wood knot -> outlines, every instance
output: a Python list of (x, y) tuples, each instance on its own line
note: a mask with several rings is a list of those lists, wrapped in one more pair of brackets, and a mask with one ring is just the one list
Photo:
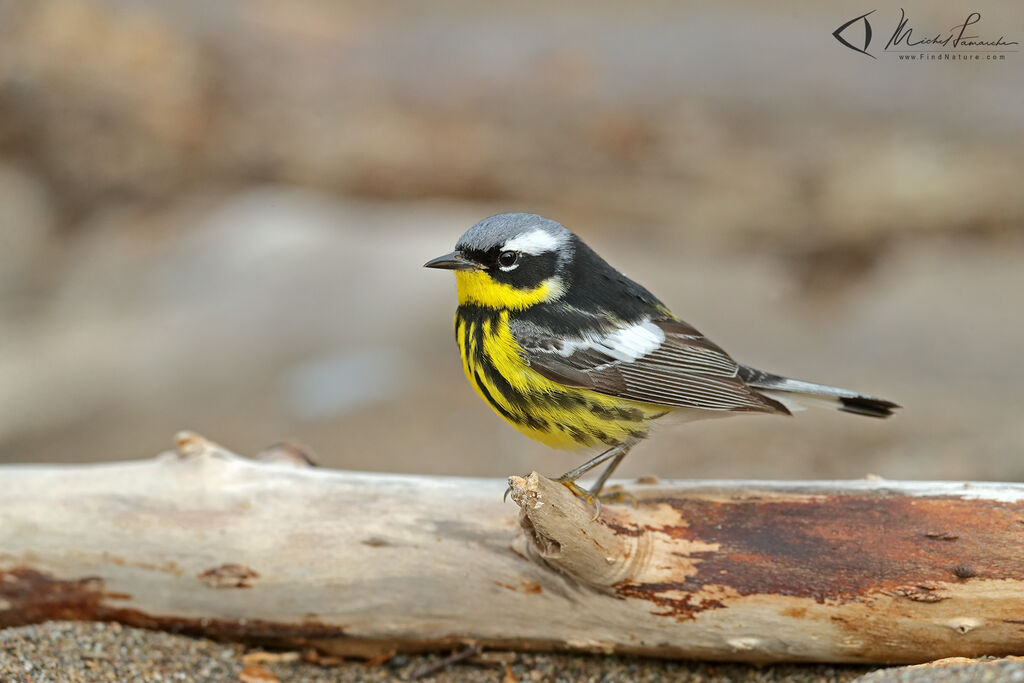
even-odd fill
[(205, 570), (197, 575), (198, 579), (207, 585), (214, 588), (248, 588), (252, 587), (251, 581), (260, 577), (259, 573), (243, 565), (229, 563)]

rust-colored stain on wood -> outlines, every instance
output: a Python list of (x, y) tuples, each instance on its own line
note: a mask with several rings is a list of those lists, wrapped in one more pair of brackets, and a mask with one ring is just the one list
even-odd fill
[(528, 594), (538, 594), (543, 592), (543, 589), (541, 585), (535, 581), (531, 580), (521, 580), (518, 585), (514, 585), (502, 582), (492, 579), (491, 582), (500, 587), (510, 590)]
[(681, 588), (682, 584), (670, 582), (646, 583), (631, 583), (627, 582), (620, 585), (617, 589), (617, 594), (623, 597), (629, 597), (645, 599), (658, 606), (659, 610), (655, 614), (663, 616), (672, 616), (680, 618), (691, 618), (696, 614), (708, 609), (726, 607), (723, 602), (716, 599), (698, 598), (692, 593), (681, 593), (689, 589)]
[(66, 581), (58, 580), (30, 568), (17, 567), (0, 573), (0, 628), (49, 620), (87, 618), (96, 611), (105, 599), (131, 598), (124, 595), (109, 595), (104, 592), (104, 582), (95, 576)]
[(344, 636), (344, 629), (307, 620), (300, 625), (249, 620), (191, 619), (146, 614), (137, 610), (118, 607), (116, 601), (133, 599), (131, 595), (107, 591), (104, 580), (94, 577), (62, 580), (28, 567), (16, 567), (0, 572), (0, 628), (53, 620), (116, 621), (125, 625), (231, 640), (237, 639), (278, 641), (286, 639), (296, 642), (306, 639)]
[[(677, 511), (686, 524), (645, 527), (647, 533), (658, 534), (666, 540), (695, 541), (719, 546), (716, 552), (693, 552), (686, 556), (695, 561), (696, 573), (677, 582), (657, 583), (624, 582), (616, 588), (620, 596), (648, 599), (660, 608), (659, 613), (686, 619), (701, 611), (725, 606), (718, 600), (699, 600), (696, 594), (725, 590), (742, 596), (764, 594), (810, 598), (818, 602), (858, 600), (873, 594), (902, 595), (914, 601), (938, 602), (944, 597), (930, 585), (936, 582), (982, 579), (1009, 579), (1024, 581), (1024, 529), (1018, 522), (1024, 515), (1023, 504), (951, 497), (912, 497), (873, 494), (836, 494), (788, 499), (777, 495), (728, 501), (720, 498), (644, 499), (643, 505), (664, 503)], [(1007, 543), (1008, 538), (1019, 537), (1020, 543)]]

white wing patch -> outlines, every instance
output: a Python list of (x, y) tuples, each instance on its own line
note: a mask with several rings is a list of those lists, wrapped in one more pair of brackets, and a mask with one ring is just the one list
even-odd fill
[(553, 235), (540, 227), (529, 232), (517, 236), (509, 240), (501, 247), (501, 251), (516, 251), (527, 254), (534, 255), (555, 251), (567, 241), (567, 237)]
[(656, 350), (665, 342), (665, 335), (663, 330), (652, 322), (648, 317), (638, 322), (625, 327), (619, 328), (608, 334), (601, 336), (595, 334), (586, 336), (578, 340), (563, 340), (561, 348), (556, 351), (559, 355), (567, 357), (580, 350), (591, 349), (607, 355), (616, 361), (631, 362)]

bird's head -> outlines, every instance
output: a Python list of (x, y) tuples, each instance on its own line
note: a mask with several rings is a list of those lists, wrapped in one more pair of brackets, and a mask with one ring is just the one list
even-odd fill
[(455, 270), (460, 305), (473, 304), (496, 309), (522, 310), (536, 304), (558, 300), (568, 286), (568, 268), (575, 252), (575, 239), (571, 232), (555, 221), (534, 214), (508, 213), (490, 217), (474, 225), (458, 240), (455, 251), (427, 262), (424, 267)]

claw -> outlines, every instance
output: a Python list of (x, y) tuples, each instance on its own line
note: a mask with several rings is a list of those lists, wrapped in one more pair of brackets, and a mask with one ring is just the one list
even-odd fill
[(594, 507), (595, 513), (590, 521), (595, 521), (599, 518), (602, 508), (602, 504), (600, 498), (593, 495), (588, 491), (579, 486), (574, 480), (564, 480), (560, 478), (557, 481), (567, 488), (574, 495), (582, 500), (588, 505)]

